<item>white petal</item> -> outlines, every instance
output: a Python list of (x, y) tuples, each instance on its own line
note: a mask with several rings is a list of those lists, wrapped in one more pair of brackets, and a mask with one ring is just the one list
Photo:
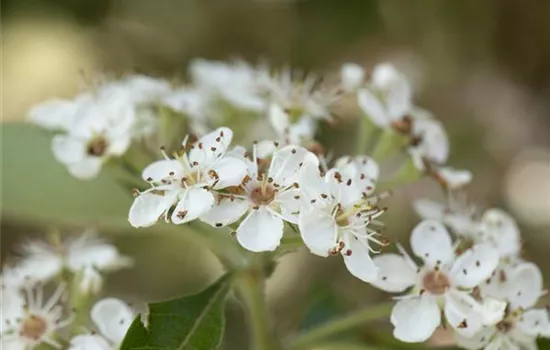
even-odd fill
[(245, 214), (248, 209), (249, 205), (247, 200), (236, 198), (232, 200), (226, 197), (221, 199), (207, 212), (200, 217), (200, 220), (214, 227), (222, 227), (233, 223), (240, 219)]
[(70, 341), (69, 350), (111, 350), (112, 348), (106, 340), (102, 336), (95, 334), (88, 335), (80, 335), (73, 337)]
[(342, 66), (341, 73), (342, 85), (346, 91), (352, 91), (356, 89), (364, 82), (365, 76), (365, 70), (360, 66), (356, 64), (352, 63), (347, 63)]
[(191, 188), (186, 190), (182, 198), (177, 204), (171, 217), (171, 221), (175, 224), (182, 224), (193, 220), (203, 215), (209, 211), (215, 203), (215, 199), (212, 193), (202, 188)]
[[(370, 256), (370, 252), (368, 248), (368, 242), (366, 239), (353, 237), (349, 234), (346, 240), (346, 247), (343, 249), (348, 251), (343, 256), (346, 267), (351, 274), (365, 282), (371, 282), (376, 281), (379, 275), (379, 270)], [(349, 255), (349, 250), (351, 250), (351, 255)]]
[(421, 143), (412, 148), (417, 150), (420, 156), (436, 164), (443, 164), (446, 162), (449, 155), (449, 142), (448, 137), (442, 124), (438, 121), (434, 119), (415, 119), (413, 123), (413, 134), (421, 139)]
[(303, 147), (295, 146), (286, 146), (274, 153), (268, 173), (269, 177), (273, 178), (275, 184), (285, 187), (297, 182), (299, 177), (298, 174), (302, 165), (306, 159), (310, 159), (312, 154)]
[(439, 308), (435, 300), (431, 297), (414, 297), (398, 301), (392, 311), (390, 318), (391, 322), (395, 328), (393, 332), (394, 336), (398, 339), (405, 342), (423, 342), (430, 338), (436, 328), (440, 325), (441, 317)]
[(95, 294), (99, 293), (103, 285), (103, 279), (101, 275), (97, 269), (91, 266), (87, 266), (80, 270), (77, 278), (80, 278), (80, 282), (78, 285), (79, 292), (83, 295)]
[(399, 120), (405, 116), (408, 112), (412, 106), (411, 99), (411, 95), (412, 95), (410, 86), (407, 80), (403, 78), (404, 79), (399, 79), (392, 84), (387, 93), (386, 102), (388, 110), (389, 117), (393, 120)]
[(378, 288), (391, 293), (403, 292), (408, 288), (414, 285), (416, 281), (416, 271), (403, 256), (397, 254), (389, 253), (376, 256), (372, 259), (379, 270), (378, 277), (375, 281), (371, 282), (371, 284)]
[(541, 295), (543, 295), (543, 285), (542, 274), (538, 266), (532, 263), (522, 263), (508, 273), (508, 282), (505, 287), (507, 294), (507, 298), (513, 311), (518, 308), (526, 309), (535, 305)]
[(537, 336), (550, 337), (550, 312), (545, 309), (531, 309), (524, 312), (521, 316), (520, 320), (516, 323), (517, 327), (527, 334), (533, 336)]
[(478, 332), (470, 337), (465, 336), (457, 332), (454, 333), (456, 342), (457, 340), (457, 345), (463, 348), (470, 350), (476, 350), (484, 348), (489, 342), (493, 336), (496, 331), (495, 327), (484, 327)]
[(503, 319), (507, 305), (508, 304), (504, 301), (489, 297), (485, 297), (482, 302), (482, 307), (480, 311), (482, 323), (488, 326), (496, 325), (500, 321)]
[(300, 187), (301, 195), (308, 203), (312, 200), (318, 200), (322, 194), (329, 194), (330, 190), (328, 185), (320, 174), (319, 167), (319, 160), (313, 155), (306, 156), (306, 158), (299, 172), (299, 180), (298, 180)]
[(434, 265), (440, 263), (445, 264), (451, 262), (454, 257), (454, 252), (450, 235), (446, 228), (438, 221), (432, 220), (424, 220), (413, 229), (410, 240), (413, 253), (423, 259), (427, 264)]
[(451, 290), (445, 294), (445, 301), (444, 312), (446, 320), (455, 331), (467, 337), (472, 336), (478, 332), (483, 326), (481, 313), (481, 305), (474, 299), (466, 293), (455, 290)]
[(358, 104), (361, 109), (365, 115), (371, 119), (374, 124), (380, 127), (384, 128), (390, 125), (391, 121), (384, 107), (377, 97), (373, 93), (366, 89), (360, 89), (357, 94)]
[(132, 310), (121, 300), (114, 298), (106, 298), (95, 303), (91, 310), (91, 319), (100, 331), (100, 333), (111, 341), (116, 344), (120, 344), (133, 320), (134, 316)]
[(284, 191), (281, 193), (277, 193), (275, 199), (276, 203), (274, 204), (279, 205), (280, 215), (287, 221), (294, 224), (298, 224), (298, 215), (301, 208), (304, 202), (300, 195), (300, 189), (292, 188), (291, 189)]
[(255, 147), (256, 147), (256, 157), (260, 159), (270, 158), (277, 149), (277, 146), (276, 146), (274, 141), (270, 140), (262, 140), (257, 143)]
[[(5, 328), (11, 328), (8, 326), (13, 326), (17, 321), (25, 315), (25, 299), (20, 292), (17, 286), (11, 286), (7, 285), (2, 288), (1, 293), (0, 304), (2, 313), (1, 315), (0, 332), (3, 332)], [(2, 280), (3, 284), (7, 281)]]
[(379, 167), (376, 161), (370, 157), (365, 155), (361, 155), (353, 157), (345, 156), (338, 159), (335, 163), (335, 167), (344, 174), (352, 178), (358, 178), (362, 174), (373, 181), (377, 180), (379, 176)]
[(481, 223), (480, 232), (482, 236), (482, 240), (487, 241), (496, 246), (499, 252), (502, 257), (514, 257), (518, 255), (521, 249), (520, 238), (520, 231), (514, 219), (507, 213), (499, 209), (490, 209), (484, 213)]
[(67, 254), (66, 261), (68, 268), (75, 272), (85, 267), (94, 267), (101, 270), (118, 267), (129, 261), (128, 259), (121, 256), (116, 247), (100, 240), (91, 240), (84, 245), (79, 245), (75, 244), (67, 246)]
[(226, 127), (221, 127), (203, 136), (197, 141), (189, 152), (189, 160), (191, 164), (195, 162), (201, 164), (207, 163), (209, 164), (228, 150), (233, 136), (232, 130)]
[(63, 267), (62, 257), (58, 253), (52, 252), (49, 254), (43, 254), (31, 256), (19, 262), (17, 267), (18, 273), (22, 274), (27, 279), (31, 281), (48, 281), (60, 273)]
[(155, 183), (159, 183), (163, 180), (174, 180), (179, 179), (184, 176), (185, 172), (181, 164), (178, 160), (174, 160), (164, 159), (152, 163), (145, 168), (142, 173), (142, 179), (149, 182)]
[(69, 129), (74, 117), (78, 111), (79, 105), (76, 101), (60, 100), (56, 99), (56, 100), (47, 101), (31, 109), (29, 113), (29, 119), (34, 123), (44, 128), (51, 129), (69, 130)]
[(467, 170), (463, 170), (457, 169), (450, 167), (443, 167), (438, 169), (437, 173), (440, 179), (442, 179), (447, 187), (452, 190), (460, 188), (470, 183), (473, 176), (471, 172)]
[(187, 89), (179, 89), (167, 95), (163, 99), (164, 103), (171, 108), (177, 111), (182, 112), (192, 117), (199, 117), (201, 114), (204, 107), (205, 101), (204, 95), (195, 90)]
[(81, 161), (76, 163), (72, 163), (67, 165), (69, 173), (73, 176), (79, 179), (84, 180), (88, 180), (96, 177), (100, 172), (103, 161), (101, 158), (95, 157), (87, 157)]
[(287, 133), (289, 126), (289, 118), (287, 113), (277, 104), (271, 104), (268, 111), (268, 115), (270, 123), (275, 131), (279, 135), (284, 135)]
[(445, 208), (441, 203), (427, 199), (418, 199), (413, 202), (413, 206), (416, 212), (421, 218), (425, 219), (429, 219), (442, 220), (444, 216)]
[(136, 197), (129, 211), (128, 220), (133, 227), (147, 227), (156, 223), (162, 215), (164, 215), (169, 208), (175, 203), (178, 193), (177, 191), (164, 191), (161, 190), (157, 191), (152, 191), (143, 193)]
[(398, 81), (406, 79), (404, 75), (396, 69), (394, 65), (390, 63), (380, 63), (375, 66), (372, 73), (372, 83), (375, 88), (385, 90), (389, 88)]
[(486, 244), (477, 244), (463, 253), (456, 260), (453, 265), (450, 273), (453, 283), (464, 288), (472, 288), (477, 286), (490, 277), (493, 272), (497, 267), (499, 262), (499, 256), (497, 250)]
[(335, 247), (338, 227), (332, 216), (315, 206), (310, 206), (302, 208), (302, 209), (299, 215), (299, 227), (302, 238), (305, 244), (310, 250), (314, 254), (325, 257), (329, 255), (329, 251)]
[(67, 164), (79, 162), (83, 161), (87, 157), (86, 152), (86, 140), (79, 139), (64, 135), (55, 135), (52, 140), (52, 151), (56, 160), (62, 163)]
[(231, 186), (236, 186), (242, 183), (243, 179), (247, 175), (248, 167), (244, 160), (238, 159), (231, 157), (227, 157), (220, 159), (213, 164), (211, 168), (216, 174), (217, 178), (211, 180), (216, 182), (215, 189), (222, 189)]
[(253, 252), (273, 251), (279, 246), (283, 233), (284, 224), (282, 219), (272, 214), (264, 207), (260, 207), (260, 209), (254, 211), (249, 214), (238, 227), (236, 235), (238, 242), (246, 249)]

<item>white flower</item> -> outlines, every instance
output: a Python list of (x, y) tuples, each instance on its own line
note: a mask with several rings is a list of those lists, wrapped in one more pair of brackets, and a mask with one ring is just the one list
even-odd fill
[(456, 257), (450, 235), (441, 223), (431, 220), (424, 220), (413, 229), (411, 237), (411, 245), (413, 253), (425, 262), (419, 269), (408, 255), (386, 254), (375, 257), (374, 261), (380, 270), (378, 279), (371, 284), (389, 292), (402, 292), (413, 286), (412, 294), (400, 298), (392, 310), (391, 321), (394, 326), (394, 337), (406, 342), (421, 342), (427, 340), (441, 323), (441, 308), (442, 308), (448, 324), (463, 334), (472, 335), (485, 324), (499, 318), (504, 312), (505, 303), (497, 303), (493, 300), (490, 305), (483, 305), (466, 292), (479, 285), (490, 276), (497, 266), (499, 259), (498, 252), (487, 244), (478, 244)]
[[(23, 277), (24, 281), (30, 283), (47, 281), (56, 276), (65, 268), (73, 273), (78, 273), (90, 268), (103, 272), (111, 271), (128, 266), (132, 263), (131, 259), (121, 255), (115, 247), (96, 237), (92, 231), (87, 231), (78, 237), (67, 239), (58, 246), (50, 245), (41, 241), (31, 241), (21, 246), (21, 250), (22, 258), (19, 260), (14, 272)], [(90, 279), (89, 272), (84, 272), (84, 276)], [(97, 279), (101, 276), (95, 276), (97, 285)]]
[(418, 199), (413, 202), (413, 206), (418, 215), (424, 219), (432, 219), (443, 222), (447, 226), (457, 235), (464, 237), (473, 238), (477, 229), (478, 223), (475, 217), (478, 208), (468, 204), (461, 198), (451, 195), (445, 204), (427, 199)]
[(478, 241), (490, 243), (498, 250), (501, 257), (504, 258), (514, 259), (520, 254), (521, 248), (520, 231), (514, 219), (508, 214), (502, 210), (493, 208), (488, 210), (484, 213), (478, 226), (475, 238)]
[(470, 171), (461, 169), (457, 169), (450, 167), (440, 167), (435, 171), (435, 175), (437, 179), (441, 182), (443, 186), (449, 190), (456, 190), (463, 187), (471, 182), (473, 177), (472, 173)]
[[(390, 128), (403, 121), (412, 107), (412, 94), (410, 85), (406, 77), (393, 66), (389, 64), (381, 64), (376, 66), (373, 72), (372, 80), (368, 88), (360, 88), (357, 93), (358, 104), (366, 116), (370, 118), (374, 124), (382, 128)], [(353, 72), (355, 83), (357, 82), (358, 72)], [(351, 84), (348, 78), (347, 85)]]
[(303, 148), (296, 146), (286, 146), (274, 153), (266, 173), (259, 172), (256, 154), (253, 155), (253, 160), (249, 162), (249, 172), (244, 182), (228, 193), (220, 193), (216, 205), (205, 215), (200, 219), (213, 226), (220, 227), (233, 223), (246, 214), (244, 219), (236, 230), (236, 237), (240, 244), (248, 250), (256, 252), (276, 250), (283, 235), (284, 222), (298, 224), (297, 214), (302, 204), (297, 182), (299, 169), (307, 157), (316, 160), (315, 156)]
[(413, 142), (409, 147), (408, 151), (416, 168), (422, 171), (426, 169), (425, 163), (439, 165), (444, 164), (447, 160), (449, 156), (449, 142), (448, 137), (442, 124), (429, 112), (418, 108), (414, 108), (409, 112), (412, 119), (412, 128), (410, 132)]
[(385, 211), (369, 201), (368, 194), (373, 190), (373, 183), (369, 177), (360, 175), (356, 178), (347, 178), (335, 168), (331, 170), (323, 177), (319, 174), (318, 163), (306, 160), (300, 171), (300, 192), (305, 204), (300, 211), (298, 224), (304, 242), (314, 254), (325, 257), (331, 255), (341, 254), (348, 269), (352, 275), (364, 281), (371, 281), (377, 278), (377, 269), (370, 257), (370, 253), (375, 251), (370, 245), (370, 241), (379, 244), (385, 244), (377, 239), (378, 232), (368, 226)]
[(100, 334), (91, 334), (79, 335), (71, 339), (69, 350), (105, 350), (118, 349), (121, 344), (128, 329), (133, 321), (134, 315), (131, 309), (121, 300), (114, 298), (106, 298), (95, 303), (91, 311), (91, 319), (98, 330)]
[(188, 119), (190, 128), (193, 134), (204, 135), (209, 131), (208, 126), (208, 117), (210, 114), (207, 109), (208, 99), (202, 92), (197, 89), (189, 88), (179, 88), (163, 97), (163, 103), (175, 111), (183, 113)]
[(2, 298), (1, 302), (2, 306), (1, 341), (3, 349), (22, 349), (20, 350), (32, 349), (40, 344), (44, 343), (56, 348), (61, 349), (61, 344), (56, 340), (57, 331), (72, 323), (72, 318), (62, 320), (63, 310), (62, 306), (58, 304), (62, 296), (65, 287), (61, 284), (44, 304), (42, 287), (37, 287), (36, 289), (26, 288), (26, 296), (21, 295), (19, 291), (11, 286), (4, 286), (2, 290)]
[(268, 103), (280, 106), (289, 116), (292, 124), (295, 124), (303, 118), (330, 119), (331, 115), (329, 108), (332, 104), (338, 100), (340, 94), (337, 89), (327, 89), (321, 85), (321, 79), (315, 75), (309, 74), (300, 79), (296, 79), (297, 74), (289, 69), (283, 69), (272, 75), (266, 69), (258, 71), (258, 82), (260, 89), (266, 97)]
[(460, 334), (456, 334), (456, 338), (459, 345), (468, 349), (536, 349), (536, 338), (540, 336), (550, 337), (550, 311), (543, 309), (537, 309), (533, 308), (540, 296), (544, 294), (542, 287), (542, 274), (536, 265), (526, 262), (522, 262), (518, 264), (502, 266), (481, 288), (481, 292), (484, 297), (496, 297), (508, 302), (506, 314), (500, 321), (493, 326), (484, 328), (471, 337), (465, 337)]
[(364, 68), (356, 64), (352, 63), (347, 63), (342, 66), (341, 70), (341, 74), (342, 85), (345, 91), (351, 92), (352, 91), (356, 91), (364, 82), (366, 74)]
[(308, 142), (313, 140), (317, 126), (317, 122), (313, 118), (306, 116), (301, 116), (296, 122), (292, 123), (289, 115), (277, 104), (270, 104), (268, 112), (268, 117), (273, 129), (277, 135), (277, 140), (279, 141), (284, 145), (304, 145)]
[[(232, 130), (223, 127), (201, 137), (191, 148), (189, 152), (177, 155), (175, 159), (167, 159), (154, 162), (143, 171), (142, 178), (150, 183), (153, 187), (140, 193), (136, 198), (130, 209), (128, 218), (131, 225), (135, 227), (145, 227), (153, 225), (163, 216), (167, 219), (168, 211), (175, 203), (175, 208), (171, 216), (171, 221), (176, 224), (182, 224), (193, 220), (205, 214), (211, 209), (215, 202), (214, 190), (219, 190), (231, 186), (238, 186), (246, 175), (247, 165), (243, 160), (235, 157), (225, 156), (232, 139)], [(186, 147), (186, 139), (182, 144)]]
[(219, 97), (234, 105), (239, 108), (256, 111), (260, 111), (264, 110), (266, 106), (265, 99), (260, 96), (260, 91), (258, 85), (257, 71), (244, 61), (238, 61), (230, 63), (226, 63), (215, 61), (209, 61), (202, 59), (197, 59), (190, 63), (190, 73), (193, 81), (201, 92), (207, 96), (214, 98)]

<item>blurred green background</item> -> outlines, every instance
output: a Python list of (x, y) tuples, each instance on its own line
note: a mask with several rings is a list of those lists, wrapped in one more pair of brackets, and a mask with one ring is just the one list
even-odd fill
[[(71, 97), (97, 75), (139, 72), (171, 79), (185, 76), (187, 64), (192, 58), (265, 60), (276, 66), (289, 65), (323, 73), (328, 81), (336, 79), (341, 64), (352, 60), (369, 68), (383, 60), (392, 61), (412, 78), (418, 104), (434, 112), (445, 124), (452, 141), (452, 166), (469, 168), (476, 174), (469, 190), (470, 199), (484, 207), (501, 206), (515, 215), (522, 228), (526, 257), (542, 266), (546, 280), (550, 281), (550, 79), (550, 0), (487, 0), (483, 1), (327, 0), (193, 0), (6, 0), (2, 1), (2, 259), (5, 263), (18, 240), (28, 235), (41, 235), (54, 225), (75, 233), (84, 225), (94, 225), (114, 240), (123, 252), (136, 258), (135, 269), (109, 275), (107, 292), (135, 302), (158, 300), (199, 290), (215, 279), (222, 269), (212, 255), (186, 238), (185, 233), (161, 225), (145, 230), (132, 230), (125, 220), (132, 196), (115, 184), (105, 172), (97, 181), (83, 182), (70, 178), (63, 167), (55, 163), (49, 149), (49, 136), (41, 130), (16, 124), (24, 121), (27, 110), (36, 103), (55, 97)], [(279, 334), (290, 334), (347, 310), (389, 298), (347, 274), (341, 259), (321, 259), (302, 251), (284, 256), (268, 286), (273, 318)], [(389, 205), (387, 237), (406, 243), (409, 231), (417, 221), (409, 202), (416, 197), (440, 198), (439, 189), (429, 180), (397, 190)], [(225, 349), (246, 349), (243, 316), (236, 305), (229, 305)], [(346, 137), (355, 125), (345, 120), (323, 135), (340, 153), (353, 148)], [(383, 322), (378, 326), (368, 326), (350, 336), (365, 340), (391, 336), (390, 332), (377, 332), (389, 322)], [(448, 340), (444, 333), (434, 338), (433, 344), (445, 344)]]

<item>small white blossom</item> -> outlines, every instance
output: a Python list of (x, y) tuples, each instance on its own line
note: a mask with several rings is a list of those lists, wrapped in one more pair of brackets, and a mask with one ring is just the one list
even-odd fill
[[(401, 73), (391, 64), (380, 64), (375, 67), (372, 76), (372, 80), (368, 87), (360, 88), (357, 93), (358, 104), (364, 113), (366, 117), (370, 118), (373, 123), (379, 127), (384, 128), (390, 128), (402, 122), (412, 108), (412, 94), (410, 85), (405, 75)], [(351, 84), (348, 79), (347, 84)], [(354, 75), (358, 75), (356, 71)]]
[(457, 344), (467, 349), (525, 349), (536, 349), (536, 338), (540, 336), (550, 337), (550, 311), (543, 309), (537, 309), (533, 307), (544, 292), (542, 288), (542, 275), (539, 268), (534, 263), (522, 262), (516, 265), (507, 265), (501, 266), (498, 271), (481, 286), (481, 294), (485, 297), (495, 297), (508, 302), (506, 313), (495, 325), (484, 328), (471, 337), (466, 337), (460, 334), (456, 334)]
[(304, 203), (299, 215), (299, 229), (305, 244), (313, 254), (325, 257), (331, 255), (341, 254), (348, 269), (352, 275), (364, 281), (371, 281), (377, 278), (377, 269), (370, 256), (370, 252), (376, 252), (371, 246), (371, 242), (382, 245), (386, 244), (375, 237), (380, 233), (368, 226), (386, 210), (379, 208), (369, 200), (368, 196), (373, 190), (373, 181), (363, 173), (353, 177), (347, 177), (336, 169), (329, 170), (324, 177), (320, 175), (317, 162), (306, 161), (300, 171), (300, 190)]
[(449, 140), (443, 125), (428, 111), (418, 108), (414, 108), (409, 112), (412, 120), (412, 127), (410, 133), (413, 140), (412, 144), (409, 146), (408, 151), (416, 168), (422, 171), (426, 170), (426, 163), (438, 165), (445, 164), (449, 156)]
[(61, 344), (57, 341), (56, 336), (57, 332), (68, 325), (72, 322), (72, 318), (63, 319), (63, 308), (59, 303), (64, 291), (64, 285), (59, 285), (50, 298), (44, 302), (43, 295), (43, 290), (41, 286), (34, 288), (26, 288), (26, 295), (22, 295), (19, 290), (7, 285), (2, 287), (2, 295), (1, 304), (2, 308), (1, 323), (1, 343), (4, 349), (19, 349), (23, 350), (32, 349), (42, 343), (47, 344), (55, 348), (61, 349)]
[(418, 215), (424, 219), (433, 219), (442, 222), (451, 229), (453, 233), (461, 237), (469, 238), (473, 238), (477, 230), (478, 222), (476, 218), (477, 208), (467, 203), (460, 197), (451, 195), (446, 203), (441, 203), (428, 199), (418, 199), (413, 202), (413, 206)]
[[(210, 211), (215, 202), (215, 195), (213, 191), (240, 184), (247, 173), (247, 164), (241, 159), (225, 155), (231, 142), (233, 133), (230, 129), (223, 127), (201, 137), (191, 148), (187, 153), (185, 149), (182, 155), (176, 155), (176, 159), (167, 159), (154, 162), (143, 171), (142, 178), (151, 184), (151, 188), (140, 193), (136, 198), (130, 209), (128, 218), (131, 225), (135, 227), (145, 227), (153, 225), (163, 216), (167, 219), (169, 209), (176, 204), (170, 219), (175, 224), (182, 224), (198, 218)], [(186, 147), (186, 139), (182, 144)]]
[(244, 61), (237, 61), (230, 63), (225, 63), (217, 61), (209, 61), (202, 59), (197, 59), (192, 62), (189, 69), (193, 81), (200, 92), (209, 99), (221, 98), (239, 108), (256, 111), (263, 111), (266, 107), (266, 100), (261, 96), (258, 81), (257, 70)]
[[(84, 271), (84, 275), (88, 279), (86, 283), (90, 282), (90, 273), (85, 271), (90, 268), (103, 272), (113, 271), (117, 269), (131, 265), (132, 259), (121, 255), (115, 247), (96, 237), (94, 231), (87, 231), (78, 237), (68, 239), (58, 245), (51, 245), (41, 241), (30, 241), (22, 245), (20, 251), (22, 255), (16, 266), (12, 272), (22, 277), (22, 281), (30, 283), (47, 281), (60, 274), (64, 268), (76, 274)], [(97, 279), (102, 276), (94, 276), (95, 281), (94, 283), (97, 287)]]
[(362, 66), (352, 63), (347, 63), (342, 66), (340, 75), (341, 75), (342, 86), (346, 92), (351, 92), (356, 91), (360, 86), (364, 84), (366, 73)]
[(493, 300), (487, 306), (477, 301), (467, 291), (479, 285), (489, 277), (496, 268), (499, 260), (498, 251), (486, 244), (478, 244), (456, 257), (450, 235), (444, 226), (439, 221), (425, 220), (414, 228), (411, 235), (411, 245), (413, 253), (425, 262), (420, 269), (408, 255), (386, 254), (375, 257), (374, 261), (380, 270), (378, 279), (371, 284), (388, 292), (402, 292), (413, 286), (411, 294), (400, 298), (392, 310), (391, 321), (394, 326), (394, 337), (406, 342), (421, 342), (427, 340), (441, 323), (441, 308), (448, 324), (462, 334), (471, 335), (480, 330), (482, 326), (499, 319), (504, 312), (505, 304)]
[(73, 337), (70, 342), (69, 350), (107, 350), (118, 349), (123, 341), (124, 337), (134, 318), (134, 314), (127, 304), (120, 300), (115, 298), (106, 298), (95, 303), (91, 311), (91, 318), (94, 324), (98, 328), (99, 334), (84, 334)]
[(285, 221), (294, 224), (298, 223), (297, 214), (301, 206), (300, 193), (297, 182), (299, 169), (306, 158), (312, 158), (316, 160), (315, 156), (302, 147), (294, 146), (286, 146), (274, 153), (266, 173), (262, 173), (258, 168), (258, 163), (255, 153), (252, 161), (248, 161), (249, 167), (247, 176), (241, 184), (228, 193), (219, 193), (217, 202), (210, 212), (200, 218), (214, 227), (222, 227), (233, 223), (243, 216), (246, 215), (236, 230), (236, 237), (240, 244), (248, 250), (256, 252), (275, 250), (279, 245), (282, 237)]

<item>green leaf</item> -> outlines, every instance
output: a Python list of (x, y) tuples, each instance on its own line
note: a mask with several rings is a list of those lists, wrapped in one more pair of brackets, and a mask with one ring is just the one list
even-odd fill
[(142, 323), (139, 317), (133, 322), (121, 346), (120, 350), (161, 350), (171, 349), (186, 350), (211, 350), (219, 348), (223, 334), (225, 323), (224, 310), (225, 302), (229, 286), (229, 275), (225, 275), (208, 288), (197, 294), (164, 302), (149, 304), (148, 326)]
[(96, 180), (84, 181), (73, 178), (64, 167), (55, 160), (51, 151), (51, 134), (32, 125), (22, 124), (1, 124), (2, 146), (1, 156), (2, 162), (2, 214), (12, 220), (38, 224), (57, 224), (76, 225), (85, 224), (103, 226), (129, 227), (126, 218), (132, 199), (131, 193), (122, 187), (104, 170)]

